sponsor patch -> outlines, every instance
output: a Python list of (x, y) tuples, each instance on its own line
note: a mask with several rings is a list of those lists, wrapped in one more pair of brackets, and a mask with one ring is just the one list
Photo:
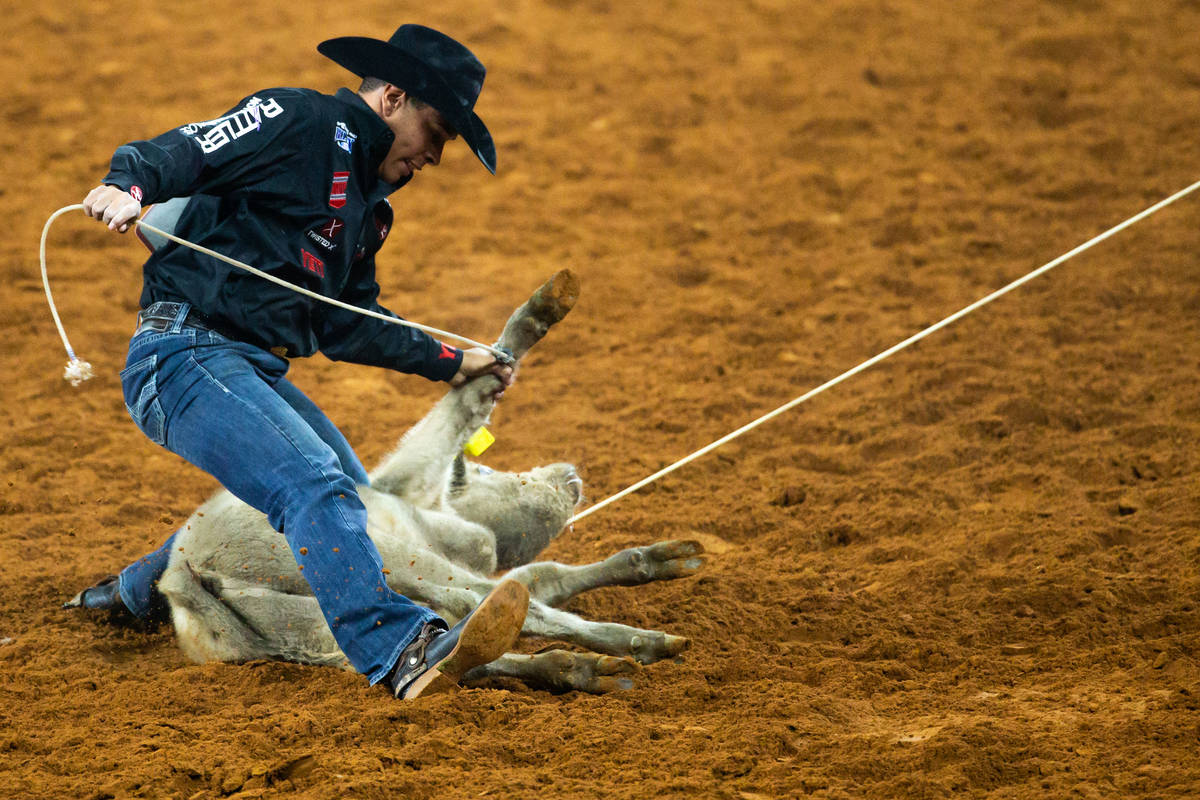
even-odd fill
[(311, 229), (306, 232), (307, 238), (320, 247), (330, 252), (336, 250), (337, 244), (323, 236), (315, 230)]
[(344, 227), (344, 223), (340, 220), (336, 218), (331, 218), (321, 229), (321, 234), (332, 240), (336, 238)]
[(140, 203), (142, 202), (144, 195), (142, 188), (138, 185), (134, 185), (129, 188), (128, 194)]
[(347, 153), (351, 153), (353, 145), (357, 138), (357, 135), (350, 131), (347, 125), (344, 122), (340, 121), (336, 123), (334, 139), (336, 145)]
[(305, 269), (318, 276), (323, 278), (325, 274), (325, 266), (323, 261), (303, 248), (301, 251), (302, 257), (302, 262)]
[(346, 171), (334, 172), (332, 176), (332, 185), (329, 200), (330, 207), (337, 209), (343, 208), (346, 204), (347, 200), (347, 191), (348, 181), (350, 173)]
[(345, 227), (344, 222), (336, 217), (306, 231), (306, 236), (317, 245), (329, 252), (336, 250), (339, 245), (341, 234)]
[(185, 135), (193, 137), (206, 155), (212, 153), (234, 140), (261, 129), (264, 119), (274, 118), (283, 112), (283, 107), (273, 98), (265, 102), (257, 97), (251, 97), (244, 107), (225, 116), (212, 120), (186, 125), (178, 130)]
[(438, 342), (441, 346), (441, 351), (438, 357), (438, 360), (451, 359), (455, 358), (459, 352), (457, 348), (452, 347), (442, 342)]

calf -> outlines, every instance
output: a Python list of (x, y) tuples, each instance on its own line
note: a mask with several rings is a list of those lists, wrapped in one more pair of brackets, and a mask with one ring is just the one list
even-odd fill
[[(531, 655), (508, 654), (467, 674), (467, 681), (509, 676), (543, 688), (600, 692), (629, 687), (638, 666), (679, 654), (689, 643), (683, 637), (606, 622), (593, 622), (554, 608), (581, 592), (602, 586), (633, 585), (691, 575), (701, 566), (701, 547), (693, 541), (674, 541), (625, 550), (601, 562), (583, 566), (531, 561), (563, 528), (582, 499), (582, 481), (570, 464), (553, 464), (520, 473), (497, 472), (463, 458), (464, 443), (489, 419), (501, 382), (487, 374), (448, 391), (427, 416), (410, 429), (359, 490), (368, 511), (368, 532), (383, 558), (389, 587), (415, 601), (426, 604), (451, 624), (471, 610), (495, 584), (499, 569), (530, 588), (531, 602), (522, 633), (570, 643), (592, 652), (582, 653), (558, 649)], [(200, 507), (181, 531), (158, 589), (167, 599), (180, 646), (195, 661), (272, 659), (348, 667), (284, 539), (272, 529), (264, 516), (222, 490)], [(565, 269), (554, 276), (510, 317), (497, 344), (518, 359), (570, 310), (578, 295), (578, 279)]]

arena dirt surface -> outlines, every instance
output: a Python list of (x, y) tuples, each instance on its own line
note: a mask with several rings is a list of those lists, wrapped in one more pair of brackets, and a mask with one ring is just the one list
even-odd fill
[[(494, 419), (490, 465), (514, 469), (565, 458), (581, 466), (591, 499), (601, 499), (867, 358), (1200, 177), (1195, 134), (1200, 95), (1198, 2), (880, 0), (801, 4), (780, 0), (446, 2), (420, 11), (385, 3), (133, 3), (9, 3), (1, 52), (4, 156), (0, 452), (0, 795), (16, 798), (457, 798), (478, 797), (1159, 798), (1200, 796), (1200, 580), (1199, 197), (1188, 199), (904, 353), (580, 524), (546, 555), (578, 563), (659, 539), (698, 538), (710, 552), (700, 576), (638, 589), (605, 589), (571, 602), (572, 611), (690, 636), (684, 657), (644, 668), (631, 691), (599, 697), (496, 684), (404, 705), (352, 674), (291, 664), (191, 665), (166, 630), (151, 634), (116, 629), (58, 606), (79, 589), (156, 545), (216, 487), (211, 479), (145, 440), (125, 416), (117, 379), (139, 294), (141, 246), (73, 215), (53, 229), (50, 270), (72, 342), (99, 374), (76, 390), (60, 379), (64, 359), (38, 280), (37, 235), (51, 210), (83, 199), (119, 143), (217, 114), (254, 89), (281, 84), (334, 90), (350, 77), (314, 51), (327, 35), (388, 35), (400, 21), (423, 21), (468, 41), (491, 69), (479, 110), (497, 137), (500, 173), (491, 178), (459, 144), (396, 197), (397, 227), (380, 259), (386, 304), (409, 317), (485, 339), (554, 270), (569, 265), (583, 280), (579, 306), (532, 354)], [(433, 383), (317, 358), (294, 364), (293, 376), (338, 422), (370, 465), (442, 392)]]

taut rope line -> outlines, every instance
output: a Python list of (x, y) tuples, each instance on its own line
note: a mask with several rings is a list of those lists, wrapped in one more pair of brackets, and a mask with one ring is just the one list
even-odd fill
[(1200, 188), (1200, 180), (1133, 216), (1062, 255), (925, 329), (800, 396), (619, 492), (573, 516), (567, 523), (571, 524), (666, 475), (832, 387), (863, 371), (1015, 289), (1187, 195)]
[[(240, 261), (170, 234), (140, 219), (135, 219), (133, 223), (167, 239), (207, 255), (303, 295), (334, 306), (390, 323), (417, 329), (436, 336), (450, 338), (487, 350), (503, 363), (512, 363), (511, 355), (489, 345), (450, 332), (354, 306), (295, 285)], [(59, 209), (50, 216), (44, 226), (41, 238), (40, 252), (42, 279), (50, 309), (69, 358), (64, 377), (75, 385), (90, 377), (92, 373), (90, 365), (78, 359), (67, 338), (50, 291), (46, 265), (46, 238), (52, 223), (62, 214), (83, 209), (83, 204), (74, 204)]]

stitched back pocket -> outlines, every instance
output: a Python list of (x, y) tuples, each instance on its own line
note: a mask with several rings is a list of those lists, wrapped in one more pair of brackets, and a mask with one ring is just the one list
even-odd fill
[(120, 374), (126, 409), (132, 419), (147, 437), (160, 446), (165, 446), (166, 438), (166, 423), (156, 383), (157, 354), (152, 354), (124, 368)]

